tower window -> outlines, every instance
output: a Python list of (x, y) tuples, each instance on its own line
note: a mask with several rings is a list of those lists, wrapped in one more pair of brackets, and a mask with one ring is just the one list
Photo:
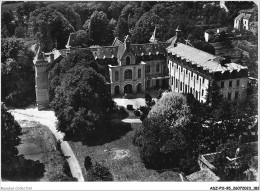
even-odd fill
[(224, 81), (222, 81), (221, 84), (221, 88), (224, 88)]
[(115, 81), (118, 81), (119, 79), (119, 75), (118, 71), (115, 71)]
[(130, 57), (128, 55), (126, 58), (126, 65), (130, 65)]
[(141, 69), (138, 69), (138, 78), (141, 78)]

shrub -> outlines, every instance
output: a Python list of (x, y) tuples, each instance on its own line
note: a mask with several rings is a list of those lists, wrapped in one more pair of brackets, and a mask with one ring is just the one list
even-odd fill
[(113, 181), (113, 177), (108, 168), (99, 163), (95, 163), (95, 165), (93, 165), (90, 169), (88, 173), (89, 173), (90, 177), (90, 181)]
[(88, 156), (85, 157), (84, 166), (86, 170), (89, 170), (92, 166), (92, 162), (90, 157)]
[(127, 109), (129, 110), (133, 110), (133, 105), (129, 105), (131, 104), (127, 105)]
[[(147, 118), (143, 120), (143, 129), (137, 130), (134, 136), (133, 143), (140, 147), (141, 158), (147, 168), (159, 169), (180, 168), (185, 173), (189, 173), (194, 171), (198, 169), (197, 158), (196, 146), (187, 134), (187, 125), (189, 124), (190, 112), (186, 103), (186, 99), (183, 95), (173, 92), (164, 94), (160, 100), (158, 100), (151, 110)], [(142, 107), (141, 110), (145, 110), (145, 107)]]
[(134, 112), (135, 116), (139, 117), (141, 114), (139, 110), (135, 110)]

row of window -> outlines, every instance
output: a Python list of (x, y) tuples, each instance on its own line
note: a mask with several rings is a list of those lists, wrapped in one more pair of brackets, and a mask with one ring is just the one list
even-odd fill
[[(232, 87), (233, 86), (233, 82), (231, 79), (229, 82), (229, 87)], [(240, 80), (238, 80), (240, 79), (236, 80), (236, 86), (240, 86)], [(221, 88), (224, 88), (225, 86), (225, 84), (223, 80), (221, 83)]]
[[(239, 94), (239, 92), (237, 90), (235, 93), (235, 100), (238, 100)], [(229, 92), (228, 95), (228, 100), (231, 100), (232, 92)]]
[[(128, 69), (124, 72), (124, 79), (132, 79), (132, 70)], [(117, 71), (115, 71), (115, 81), (118, 81), (119, 79), (119, 72)], [(138, 78), (141, 78), (141, 69), (138, 69)]]
[[(145, 68), (145, 72), (148, 73), (150, 72), (150, 65), (146, 65)], [(156, 67), (156, 72), (160, 72), (160, 64), (157, 64)], [(165, 71), (165, 67), (164, 65), (164, 69)]]
[[(184, 84), (184, 82), (180, 82), (180, 91), (184, 91), (184, 93), (192, 93), (192, 89), (193, 88), (189, 88), (189, 86), (185, 85), (187, 84)], [(175, 81), (175, 88), (178, 88), (179, 81), (177, 78)], [(201, 95), (204, 96), (204, 90), (202, 89)], [(174, 81), (173, 78), (172, 76), (172, 78), (172, 86)], [(189, 89), (190, 89), (190, 92), (188, 92)], [(193, 90), (194, 92), (194, 87)], [(188, 88), (188, 90), (186, 89)]]
[[(183, 70), (184, 67), (183, 67), (176, 65), (175, 69), (176, 67), (176, 70), (179, 70), (179, 73), (184, 71)], [(193, 72), (190, 72), (189, 75), (189, 79), (190, 77), (193, 78)], [(203, 76), (202, 81), (203, 85), (205, 83), (205, 79)], [(187, 75), (189, 70), (187, 68), (186, 71), (186, 75)], [(197, 83), (199, 79), (199, 75), (197, 75)], [(174, 63), (172, 63), (172, 67), (174, 67)], [(194, 74), (194, 81), (195, 79), (195, 75), (197, 74)], [(184, 79), (185, 77), (185, 71), (184, 73)]]

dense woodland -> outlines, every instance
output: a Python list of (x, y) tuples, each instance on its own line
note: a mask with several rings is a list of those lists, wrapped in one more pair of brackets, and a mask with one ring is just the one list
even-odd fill
[[(119, 2), (95, 2), (24, 2), (14, 10), (8, 10), (2, 11), (2, 39), (1, 43), (2, 51), (2, 66), (1, 70), (2, 92), (1, 98), (6, 104), (18, 107), (25, 106), (35, 100), (34, 81), (33, 54), (30, 48), (31, 42), (41, 42), (44, 51), (50, 51), (54, 48), (63, 49), (70, 33), (75, 31), (83, 46), (100, 45), (110, 45), (116, 36), (122, 41), (128, 33), (133, 43), (147, 43), (156, 25), (157, 28), (157, 36), (159, 40), (164, 41), (174, 36), (177, 26), (181, 29), (183, 38), (193, 41), (203, 40), (204, 30), (208, 28), (231, 26), (241, 7), (248, 8), (252, 7), (253, 2), (227, 2), (228, 12), (220, 8), (218, 2), (157, 2), (153, 1), (145, 2)], [(251, 83), (248, 89), (248, 98), (242, 103), (230, 103), (221, 99), (218, 86), (214, 83), (209, 86), (206, 103), (200, 103), (190, 94), (185, 95), (172, 92), (163, 96), (161, 91), (157, 102), (153, 102), (148, 93), (146, 95), (146, 106), (140, 109), (142, 113), (143, 128), (138, 130), (133, 138), (133, 144), (140, 147), (141, 158), (147, 168), (162, 169), (179, 168), (182, 173), (189, 174), (198, 170), (197, 158), (199, 154), (224, 150), (230, 146), (230, 142), (238, 145), (255, 139), (251, 132), (257, 134), (257, 125), (255, 116), (257, 115), (257, 86)], [(106, 88), (104, 64), (97, 62), (89, 50), (76, 50), (61, 61), (54, 64), (49, 72), (50, 92), (52, 100), (51, 105), (58, 119), (57, 129), (66, 134), (65, 139), (75, 141), (82, 141), (106, 138), (112, 127), (110, 122), (112, 114), (119, 111)], [(12, 117), (5, 113), (6, 118), (12, 118), (12, 128), (17, 126)], [(209, 48), (208, 52), (215, 51)]]
[(183, 2), (179, 1), (169, 2), (143, 1), (145, 2), (110, 1), (94, 2), (24, 2), (14, 10), (2, 10), (2, 37), (11, 37), (13, 36), (18, 38), (33, 37), (41, 41), (44, 46), (43, 51), (49, 51), (56, 47), (59, 49), (64, 48), (70, 32), (77, 32), (82, 44), (89, 46), (92, 45), (110, 45), (115, 37), (119, 37), (120, 41), (124, 39), (125, 35), (130, 34), (133, 43), (147, 43), (155, 27), (157, 27), (157, 36), (159, 40), (164, 41), (174, 36), (177, 25), (182, 31), (183, 37), (193, 40), (203, 40), (203, 37), (205, 29), (227, 26), (233, 26), (234, 19), (237, 15), (242, 6), (244, 9), (252, 7), (253, 2), (227, 2), (227, 7), (231, 10), (227, 12), (219, 6), (219, 2)]

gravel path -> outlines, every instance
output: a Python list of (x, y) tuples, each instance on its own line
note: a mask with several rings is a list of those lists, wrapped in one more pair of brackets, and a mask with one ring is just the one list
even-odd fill
[(26, 109), (10, 109), (9, 112), (14, 116), (15, 120), (22, 120), (35, 121), (41, 123), (41, 124), (46, 126), (51, 130), (54, 135), (56, 139), (61, 141), (61, 149), (64, 155), (69, 157), (66, 159), (68, 162), (71, 170), (72, 176), (77, 178), (79, 182), (84, 182), (84, 180), (81, 169), (79, 163), (72, 150), (67, 141), (63, 141), (64, 134), (58, 131), (57, 132), (56, 125), (57, 120), (56, 118), (53, 111), (40, 111), (39, 112), (37, 108), (30, 108)]

